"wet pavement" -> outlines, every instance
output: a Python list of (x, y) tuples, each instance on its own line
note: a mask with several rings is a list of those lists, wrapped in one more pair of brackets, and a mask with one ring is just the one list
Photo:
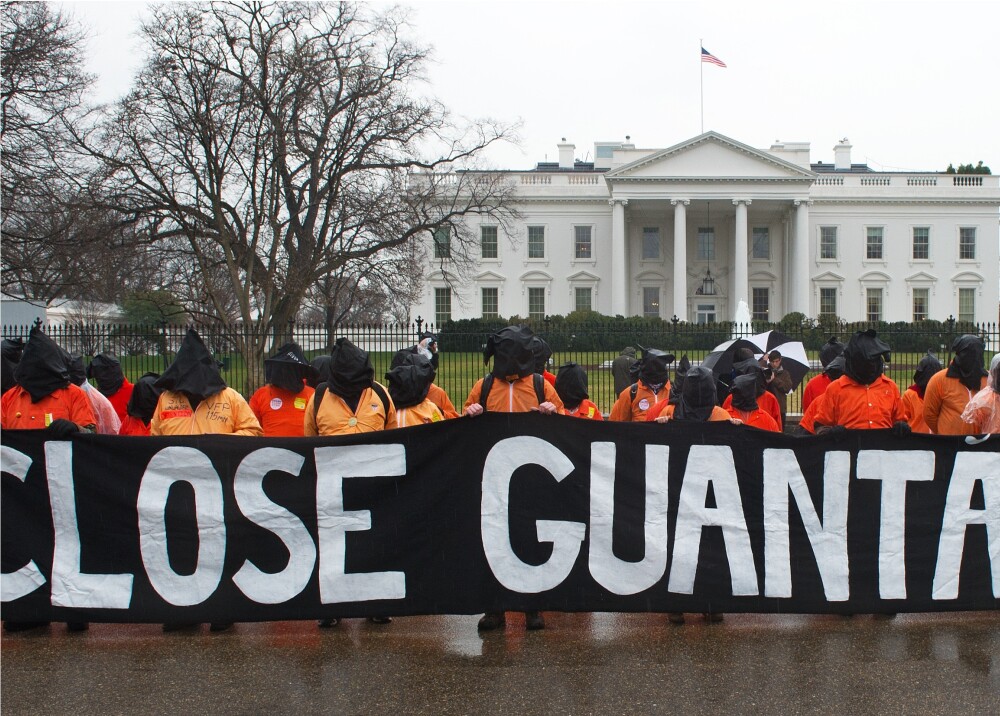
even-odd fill
[(891, 621), (871, 617), (728, 615), (723, 623), (709, 625), (693, 614), (682, 627), (669, 624), (664, 614), (548, 614), (545, 631), (525, 632), (521, 615), (509, 615), (506, 631), (477, 634), (475, 616), (402, 617), (386, 627), (349, 619), (332, 629), (318, 630), (313, 622), (240, 624), (225, 633), (209, 634), (208, 627), (164, 634), (158, 625), (92, 625), (88, 633), (68, 634), (64, 625), (1, 637), (0, 692), (3, 714), (70, 713), (134, 714), (191, 712), (201, 714), (638, 714), (659, 713), (1000, 714), (1000, 612), (902, 615)]

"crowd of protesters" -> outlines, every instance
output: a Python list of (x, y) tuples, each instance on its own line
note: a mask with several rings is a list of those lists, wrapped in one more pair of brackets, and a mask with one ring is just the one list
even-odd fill
[[(439, 357), (437, 337), (422, 333), (417, 344), (396, 352), (384, 384), (376, 380), (368, 353), (344, 338), (338, 338), (330, 354), (309, 362), (297, 344), (285, 344), (265, 361), (265, 383), (248, 401), (227, 385), (214, 358), (195, 330), (188, 331), (174, 359), (162, 374), (146, 373), (132, 384), (113, 355), (100, 353), (85, 370), (82, 357), (68, 354), (36, 326), (26, 341), (2, 341), (3, 393), (0, 414), (3, 429), (45, 429), (59, 440), (81, 431), (132, 436), (221, 434), (279, 437), (343, 435), (395, 429), (494, 412), (529, 412), (604, 420), (601, 410), (589, 397), (586, 371), (574, 362), (560, 366), (557, 375), (547, 371), (552, 349), (526, 326), (509, 326), (489, 336), (483, 355), (490, 372), (474, 383), (459, 412), (435, 380)], [(803, 393), (803, 415), (794, 433), (801, 435), (843, 433), (850, 429), (889, 429), (896, 434), (919, 433), (965, 435), (1000, 432), (1000, 355), (994, 356), (988, 371), (984, 368), (984, 342), (975, 335), (961, 335), (952, 346), (953, 357), (946, 367), (930, 352), (920, 360), (910, 385), (904, 392), (884, 373), (891, 349), (873, 330), (855, 332), (846, 345), (833, 338), (819, 351), (823, 371), (808, 382)], [(731, 371), (721, 377), (705, 366), (693, 366), (685, 355), (670, 372), (676, 356), (656, 348), (626, 348), (613, 363), (616, 397), (608, 419), (619, 422), (724, 422), (767, 431), (782, 432), (787, 418), (786, 398), (793, 386), (778, 350), (758, 357), (750, 348), (736, 349)], [(507, 614), (493, 611), (479, 619), (480, 631), (504, 627)], [(525, 613), (527, 629), (545, 628), (541, 612)], [(8, 631), (37, 625), (6, 623)], [(86, 623), (69, 623), (70, 630), (85, 630)], [(319, 622), (324, 628), (338, 624), (339, 618)], [(211, 624), (212, 631), (226, 630), (231, 624)], [(390, 617), (371, 617), (373, 623), (390, 623)], [(684, 615), (674, 613), (669, 620), (683, 624)], [(704, 614), (708, 621), (720, 621), (722, 614)]]

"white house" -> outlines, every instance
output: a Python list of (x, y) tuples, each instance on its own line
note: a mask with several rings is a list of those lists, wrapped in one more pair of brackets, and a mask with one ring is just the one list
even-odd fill
[(849, 321), (872, 320), (901, 321), (954, 318), (982, 322), (997, 320), (1000, 261), (1000, 176), (880, 172), (850, 161), (851, 146), (845, 138), (834, 147), (834, 163), (811, 163), (809, 143), (776, 143), (767, 150), (756, 149), (712, 131), (665, 149), (639, 149), (627, 142), (596, 142), (592, 162), (576, 161), (574, 144), (559, 143), (559, 163), (539, 163), (534, 170), (505, 172), (517, 188), (519, 219), (510, 237), (494, 224), (472, 219), (481, 239), (478, 266), (462, 274), (450, 260), (446, 235), (430, 238), (424, 296), (412, 313), (439, 325), (449, 319), (515, 315), (536, 318), (587, 309), (610, 315), (644, 315), (698, 322), (733, 319), (740, 298), (747, 301), (755, 319), (775, 321), (794, 310), (812, 317), (830, 313)]

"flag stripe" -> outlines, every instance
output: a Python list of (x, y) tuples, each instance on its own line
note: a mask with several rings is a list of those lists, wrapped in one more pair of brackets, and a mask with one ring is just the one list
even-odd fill
[(722, 61), (718, 58), (710, 53), (703, 47), (701, 49), (701, 58), (703, 62), (707, 62), (724, 68), (728, 66)]

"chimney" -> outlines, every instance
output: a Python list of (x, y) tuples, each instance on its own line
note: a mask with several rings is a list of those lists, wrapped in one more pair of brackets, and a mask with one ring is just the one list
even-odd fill
[(559, 154), (559, 169), (574, 169), (575, 153), (575, 145), (571, 143), (567, 143), (566, 138), (562, 138), (562, 142), (557, 145)]
[(834, 153), (835, 157), (834, 166), (835, 170), (851, 170), (851, 150), (852, 146), (845, 136), (834, 148)]

